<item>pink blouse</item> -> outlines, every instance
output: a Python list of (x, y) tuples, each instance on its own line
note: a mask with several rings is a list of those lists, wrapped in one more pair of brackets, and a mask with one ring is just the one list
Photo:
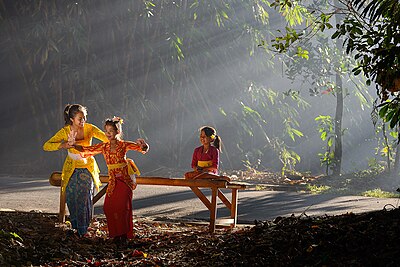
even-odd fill
[[(205, 154), (204, 151), (204, 147), (202, 146), (195, 148), (192, 158), (192, 162), (191, 167), (193, 168), (198, 166), (198, 161), (212, 161), (212, 167), (216, 168), (218, 170), (219, 164), (219, 150), (215, 147), (211, 145), (210, 145), (209, 149)], [(218, 174), (218, 172), (219, 171), (214, 171), (214, 174)]]

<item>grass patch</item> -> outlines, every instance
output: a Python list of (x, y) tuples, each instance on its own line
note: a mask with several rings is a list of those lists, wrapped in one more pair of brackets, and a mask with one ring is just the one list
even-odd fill
[(330, 190), (331, 188), (330, 186), (322, 185), (313, 185), (307, 184), (306, 187), (307, 190), (313, 194), (319, 194), (324, 193)]
[(262, 185), (256, 185), (255, 190), (257, 191), (261, 191), (266, 190), (267, 187)]
[(362, 192), (361, 195), (363, 196), (379, 198), (398, 198), (400, 195), (397, 193), (393, 193), (381, 190), (382, 189), (379, 188), (375, 189)]

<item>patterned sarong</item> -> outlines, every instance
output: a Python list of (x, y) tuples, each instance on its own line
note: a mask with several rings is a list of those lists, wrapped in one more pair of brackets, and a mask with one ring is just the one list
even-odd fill
[(69, 180), (68, 184), (66, 188), (66, 201), (70, 215), (70, 221), (73, 229), (77, 229), (79, 235), (85, 235), (92, 218), (93, 212), (93, 203), (92, 201), (94, 188), (93, 179), (89, 171), (85, 168), (76, 168), (73, 173)]

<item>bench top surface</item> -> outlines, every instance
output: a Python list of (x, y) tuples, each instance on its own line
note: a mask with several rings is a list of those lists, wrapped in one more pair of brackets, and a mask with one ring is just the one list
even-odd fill
[[(138, 176), (136, 179), (138, 184), (147, 185), (156, 185), (175, 186), (202, 187), (206, 187), (229, 188), (244, 189), (251, 184), (243, 182), (232, 181), (228, 181), (221, 179), (191, 179), (179, 178), (157, 177), (153, 177)], [(56, 186), (61, 186), (61, 172), (53, 172), (50, 177), (49, 181), (51, 185)], [(107, 183), (109, 178), (108, 175), (100, 175), (100, 179), (102, 183)]]

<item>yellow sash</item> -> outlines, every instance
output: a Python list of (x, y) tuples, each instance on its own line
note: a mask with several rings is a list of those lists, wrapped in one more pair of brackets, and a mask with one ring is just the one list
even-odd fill
[(198, 161), (197, 166), (200, 167), (205, 168), (210, 167), (212, 166), (212, 162), (211, 160), (209, 161)]
[(122, 168), (126, 166), (128, 166), (128, 174), (131, 175), (135, 174), (136, 175), (140, 175), (140, 172), (133, 160), (128, 158), (127, 160), (126, 158), (126, 162), (114, 164), (111, 164), (107, 165), (108, 169), (110, 170), (118, 168)]

